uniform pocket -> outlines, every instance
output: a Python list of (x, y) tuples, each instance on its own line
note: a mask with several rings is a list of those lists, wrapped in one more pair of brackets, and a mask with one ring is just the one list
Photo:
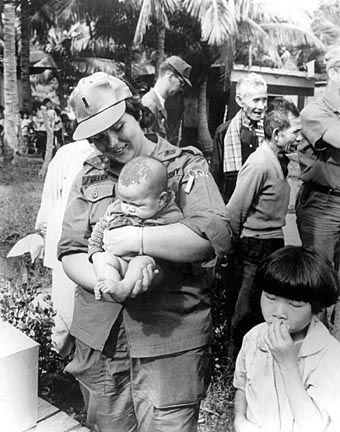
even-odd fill
[(161, 409), (179, 406), (197, 404), (205, 395), (210, 379), (210, 347), (205, 346), (197, 349), (175, 354), (169, 356), (150, 359), (141, 359), (141, 367), (148, 376), (150, 383), (150, 387), (151, 391), (149, 395), (156, 408)]

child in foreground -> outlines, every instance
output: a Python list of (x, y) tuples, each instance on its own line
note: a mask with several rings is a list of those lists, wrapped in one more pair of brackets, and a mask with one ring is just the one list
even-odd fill
[(262, 291), (261, 300), (261, 309), (265, 322), (256, 326), (245, 335), (241, 350), (236, 361), (234, 380), (236, 391), (234, 405), (235, 418), (234, 423), (236, 432), (333, 432), (340, 431), (340, 343), (330, 335), (329, 330), (318, 320), (318, 314), (322, 308), (330, 306), (336, 302), (339, 294), (339, 279), (330, 262), (315, 250), (309, 250), (303, 247), (287, 246), (271, 254), (258, 269), (255, 278), (255, 287)]
[[(89, 258), (93, 261), (98, 282), (95, 288), (95, 298), (101, 300), (101, 293), (110, 295), (117, 301), (122, 302), (128, 297), (134, 297), (134, 288), (137, 282), (142, 280), (144, 268), (151, 264), (153, 268), (157, 265), (152, 257), (144, 254), (143, 247), (143, 226), (165, 225), (177, 222), (183, 218), (183, 214), (174, 201), (174, 193), (168, 189), (168, 179), (166, 167), (160, 162), (150, 157), (138, 157), (133, 159), (124, 166), (120, 174), (116, 187), (116, 195), (118, 199), (108, 206), (105, 216), (97, 223), (89, 240)], [(140, 227), (139, 236), (140, 251), (139, 255), (119, 257), (110, 252), (110, 244), (114, 243), (115, 234), (114, 229), (129, 225)]]

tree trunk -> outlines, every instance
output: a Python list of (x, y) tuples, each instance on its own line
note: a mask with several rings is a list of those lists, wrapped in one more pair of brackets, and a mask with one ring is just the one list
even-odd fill
[(21, 0), (21, 54), (20, 58), (21, 78), (22, 100), (22, 111), (30, 111), (31, 107), (31, 92), (30, 77), (29, 73), (30, 69), (30, 36), (29, 13), (30, 12), (28, 0)]
[(15, 50), (15, 22), (16, 18), (15, 9), (15, 0), (5, 0), (4, 4), (3, 19), (4, 43), (4, 56), (3, 60), (4, 70), (4, 143), (5, 149), (9, 149), (7, 156), (5, 150), (5, 159), (11, 159), (11, 154), (16, 156), (19, 150), (18, 131), (20, 125), (18, 96), (17, 73), (17, 62)]
[(207, 108), (207, 99), (206, 95), (207, 83), (207, 77), (206, 75), (199, 86), (198, 105), (198, 146), (201, 151), (207, 156), (211, 155), (213, 148), (213, 141), (209, 131), (208, 125)]
[(164, 25), (160, 23), (158, 23), (157, 28), (158, 34), (157, 49), (157, 53), (155, 71), (155, 80), (156, 82), (158, 76), (159, 70), (161, 64), (164, 60), (164, 50), (165, 40), (166, 30)]

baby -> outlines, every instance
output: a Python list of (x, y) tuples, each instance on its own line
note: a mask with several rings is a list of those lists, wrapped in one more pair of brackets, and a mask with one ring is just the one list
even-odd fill
[(327, 259), (317, 251), (295, 246), (287, 246), (271, 254), (258, 269), (255, 278), (255, 287), (261, 291), (261, 309), (265, 322), (256, 326), (245, 335), (241, 349), (237, 358), (234, 377), (234, 385), (236, 389), (234, 409), (235, 413), (234, 423), (236, 432), (303, 432), (340, 431), (340, 343), (330, 335), (328, 329), (318, 320), (318, 314), (322, 308), (330, 306), (336, 302), (339, 294), (339, 283), (338, 276)]
[[(174, 201), (174, 193), (168, 190), (168, 179), (166, 167), (160, 162), (150, 157), (136, 157), (126, 164), (121, 171), (116, 187), (116, 195), (118, 199), (108, 206), (105, 216), (96, 224), (89, 241), (89, 258), (94, 264), (98, 282), (95, 288), (95, 298), (100, 300), (102, 293), (109, 294), (117, 301), (122, 302), (129, 296), (133, 297), (133, 289), (138, 281), (143, 278), (143, 269), (150, 264), (155, 267), (155, 260), (143, 252), (143, 227), (148, 226), (172, 224), (177, 222), (183, 218), (182, 213)], [(139, 237), (140, 251), (138, 256), (117, 257), (110, 252), (110, 245), (115, 235), (114, 229), (128, 225), (140, 226)]]

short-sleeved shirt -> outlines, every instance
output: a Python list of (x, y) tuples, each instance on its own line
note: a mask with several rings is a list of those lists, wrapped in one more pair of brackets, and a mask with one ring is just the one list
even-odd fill
[[(165, 277), (159, 286), (125, 302), (123, 316), (131, 357), (148, 357), (169, 354), (205, 345), (210, 341), (212, 327), (210, 311), (210, 298), (209, 291), (212, 280), (211, 269), (196, 263), (191, 264), (175, 263), (162, 260), (161, 265)], [(176, 203), (183, 213), (184, 218), (180, 222), (202, 237), (208, 239), (217, 255), (223, 255), (229, 251), (231, 236), (223, 200), (211, 175), (206, 161), (198, 150), (192, 147), (178, 148), (159, 138), (151, 156), (161, 161), (167, 168), (169, 189), (174, 190)], [(115, 196), (114, 192), (119, 173), (108, 167), (103, 157), (88, 160), (73, 186), (63, 224), (63, 230), (58, 250), (59, 259), (68, 254), (87, 253), (88, 239), (94, 226), (103, 215)], [(93, 294), (79, 288), (76, 293), (74, 318), (70, 333), (94, 349), (102, 350), (112, 327), (123, 306), (121, 304), (95, 301)], [(188, 178), (198, 170), (202, 170), (204, 175), (196, 177), (189, 189)]]
[[(234, 387), (245, 392), (247, 407), (246, 415), (249, 420), (259, 426), (265, 432), (306, 432), (300, 430), (293, 418), (279, 369), (263, 339), (264, 334), (268, 327), (267, 322), (256, 326), (245, 335), (240, 353), (237, 358), (234, 376)], [(330, 335), (328, 329), (315, 317), (310, 324), (307, 334), (299, 348), (298, 355), (298, 363), (301, 380), (308, 394), (319, 409), (323, 416), (325, 427), (322, 431), (340, 431), (340, 343)]]
[(331, 188), (340, 189), (340, 149), (327, 144), (323, 139), (325, 132), (334, 126), (340, 126), (340, 99), (338, 96), (338, 102), (335, 106), (335, 98), (338, 91), (328, 84), (324, 96), (313, 101), (304, 108), (301, 113), (302, 127), (304, 138), (298, 146), (298, 153), (301, 171), (301, 179), (306, 182), (312, 181)]

